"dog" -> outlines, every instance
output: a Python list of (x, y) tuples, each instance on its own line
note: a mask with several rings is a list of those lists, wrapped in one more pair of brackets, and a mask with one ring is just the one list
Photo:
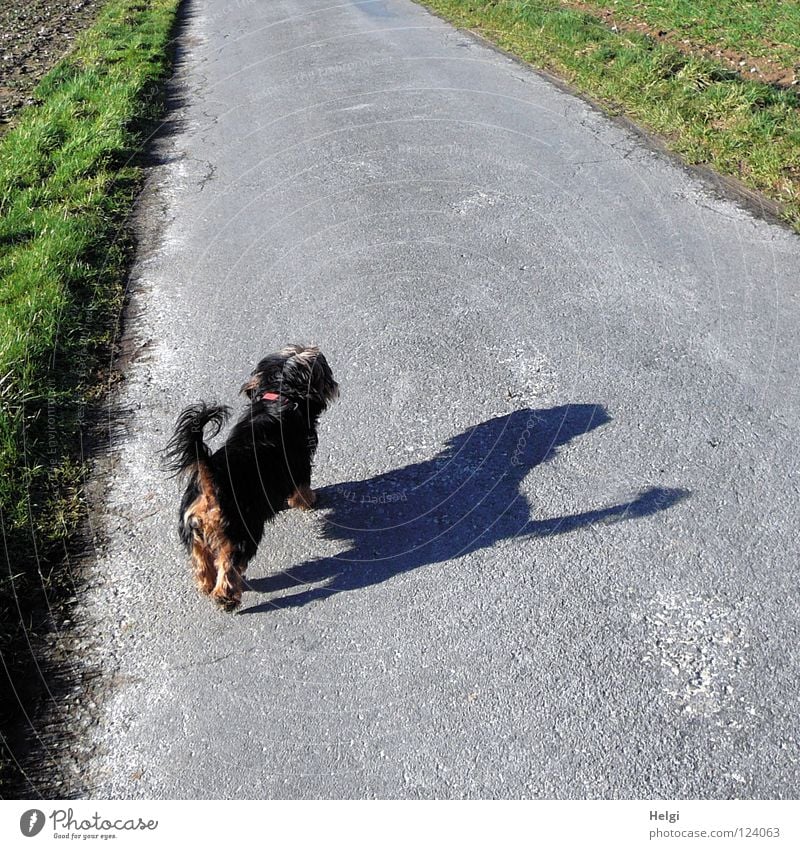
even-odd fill
[(338, 396), (339, 387), (323, 354), (314, 346), (291, 345), (261, 360), (239, 391), (249, 397), (249, 406), (231, 431), (224, 445), (212, 453), (205, 441), (204, 429), (211, 425), (210, 437), (217, 435), (229, 417), (229, 408), (201, 403), (186, 408), (178, 418), (175, 431), (165, 450), (165, 468), (178, 476), (189, 476), (179, 511), (179, 536), (190, 555), (197, 587), (224, 608), (232, 611), (240, 604), (246, 568), (256, 552), (266, 525), (288, 502), (288, 506), (309, 510), (317, 499), (311, 487), (312, 461), (318, 445), (317, 424), (319, 417)]

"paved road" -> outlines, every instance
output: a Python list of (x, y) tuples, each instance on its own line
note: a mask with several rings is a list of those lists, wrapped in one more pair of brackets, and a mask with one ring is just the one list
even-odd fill
[[(87, 794), (99, 797), (797, 797), (800, 786), (798, 763), (798, 356), (800, 240), (783, 228), (752, 216), (576, 97), (404, 0), (241, 2), (189, 0), (176, 91), (180, 100), (141, 208), (147, 227), (135, 270), (136, 294), (128, 332), (136, 348), (118, 403), (130, 411), (126, 434), (97, 472), (107, 491), (96, 521), (99, 548), (86, 608), (109, 686), (83, 775)], [(342, 398), (323, 421), (316, 477), (321, 509), (280, 514), (254, 562), (241, 614), (224, 614), (196, 594), (175, 534), (178, 487), (156, 471), (158, 454), (182, 405), (200, 398), (238, 404), (237, 387), (262, 355), (294, 339), (320, 343), (342, 384)]]

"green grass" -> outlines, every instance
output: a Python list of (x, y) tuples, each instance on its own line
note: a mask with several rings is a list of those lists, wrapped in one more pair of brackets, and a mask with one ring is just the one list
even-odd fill
[(660, 0), (648, 2), (641, 0), (616, 0), (603, 2), (598, 0), (581, 0), (582, 5), (599, 11), (610, 10), (618, 22), (630, 19), (643, 22), (654, 28), (714, 49), (735, 51), (756, 58), (766, 58), (787, 69), (800, 68), (800, 2), (787, 2), (783, 0)]
[[(668, 146), (691, 164), (705, 164), (726, 175), (732, 176), (782, 205), (784, 218), (800, 231), (800, 93), (742, 79), (728, 69), (712, 61), (686, 54), (672, 46), (632, 32), (614, 32), (595, 16), (551, 2), (515, 2), (511, 0), (424, 0), (423, 4), (459, 26), (476, 31), (535, 66), (551, 71), (614, 112), (621, 112), (664, 138)], [(674, 2), (670, 5), (689, 9), (696, 4)], [(727, 5), (731, 17), (734, 13), (732, 3)]]
[[(117, 330), (131, 241), (125, 224), (139, 184), (138, 154), (162, 107), (162, 85), (169, 67), (169, 40), (180, 0), (108, 0), (93, 27), (79, 39), (73, 51), (44, 78), (35, 91), (36, 103), (19, 114), (12, 128), (0, 140), (0, 514), (7, 566), (0, 575), (0, 652), (12, 671), (23, 673), (32, 660), (19, 653), (21, 629), (36, 626), (36, 612), (58, 581), (53, 573), (57, 560), (47, 558), (74, 535), (79, 517), (82, 465), (77, 437), (83, 411), (97, 391), (98, 367)], [(0, 695), (0, 714), (13, 711)], [(0, 690), (7, 690), (0, 676)]]

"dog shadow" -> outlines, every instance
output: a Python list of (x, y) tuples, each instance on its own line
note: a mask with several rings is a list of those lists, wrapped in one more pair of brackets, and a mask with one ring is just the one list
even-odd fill
[(340, 554), (303, 563), (283, 572), (246, 582), (249, 590), (266, 594), (288, 592), (283, 596), (241, 610), (244, 615), (279, 608), (301, 606), (339, 592), (355, 590), (377, 584), (409, 570), (453, 559), (508, 539), (542, 538), (574, 531), (599, 523), (610, 523), (643, 517), (672, 507), (690, 494), (687, 490), (656, 487), (643, 490), (631, 500), (598, 509), (544, 519), (532, 519), (532, 506), (520, 485), (531, 470), (553, 458), (560, 447), (612, 420), (601, 405), (573, 404), (545, 409), (522, 409), (469, 428), (446, 442), (444, 449), (430, 460), (414, 463), (365, 480), (341, 483), (318, 490), (318, 505), (325, 515), (324, 538), (346, 542), (349, 547)]

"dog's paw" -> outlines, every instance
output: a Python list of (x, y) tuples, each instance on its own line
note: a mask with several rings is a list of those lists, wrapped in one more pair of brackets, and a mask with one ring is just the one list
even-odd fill
[(222, 608), (228, 611), (232, 611), (240, 605), (242, 596), (242, 585), (240, 575), (234, 571), (219, 574), (216, 585), (211, 593), (212, 599)]
[(305, 510), (311, 509), (316, 502), (317, 498), (316, 494), (309, 486), (302, 486), (297, 488), (293, 494), (288, 499), (288, 504), (290, 508), (297, 508)]
[(237, 609), (241, 603), (241, 595), (225, 595), (214, 593), (212, 593), (212, 597), (218, 606), (225, 611), (231, 612)]

